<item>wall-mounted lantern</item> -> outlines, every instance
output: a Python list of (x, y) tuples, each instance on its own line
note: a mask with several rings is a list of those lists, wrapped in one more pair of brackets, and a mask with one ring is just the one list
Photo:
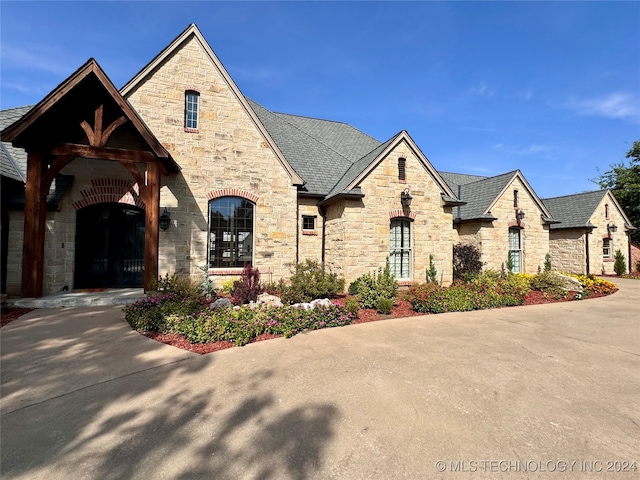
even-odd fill
[(409, 208), (412, 202), (412, 197), (409, 192), (408, 188), (401, 193), (401, 203), (403, 208)]
[(607, 225), (607, 231), (609, 236), (613, 233), (615, 233), (616, 232), (618, 227), (613, 223)]
[(170, 214), (166, 207), (165, 207), (163, 212), (159, 219), (159, 226), (162, 231), (166, 231), (169, 227), (171, 221)]
[(522, 209), (518, 209), (516, 212), (516, 219), (519, 224), (525, 217), (525, 213)]

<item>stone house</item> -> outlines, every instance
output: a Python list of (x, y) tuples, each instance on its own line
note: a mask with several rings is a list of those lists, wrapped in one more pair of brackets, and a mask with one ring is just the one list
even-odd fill
[(309, 258), (323, 263), (349, 281), (388, 263), (400, 283), (423, 282), (431, 255), (444, 285), (452, 282), (452, 247), (459, 242), (473, 242), (481, 248), (487, 268), (499, 269), (511, 253), (517, 271), (534, 273), (543, 264), (555, 220), (519, 170), (490, 178), (438, 172), (404, 129), (383, 143), (344, 123), (272, 112), (244, 96), (195, 25), (191, 25), (123, 87), (118, 90), (93, 58), (87, 62), (35, 106), (1, 111), (3, 194), (2, 215), (3, 285), (7, 293), (33, 297), (68, 289), (138, 286), (150, 289), (158, 275), (173, 274), (202, 278), (205, 270), (218, 283), (238, 276), (246, 263), (258, 268), (266, 282), (288, 277), (294, 265)]
[(614, 274), (614, 255), (618, 249), (624, 254), (627, 261), (627, 272), (632, 271), (632, 253), (629, 233), (635, 229), (610, 190), (601, 190), (572, 195), (543, 199), (544, 203), (560, 223), (551, 225), (549, 243), (552, 254), (552, 268), (573, 273)]
[(479, 249), (486, 269), (501, 270), (511, 256), (514, 272), (534, 273), (544, 266), (545, 258), (549, 250), (549, 227), (556, 222), (538, 196), (520, 171), (517, 170), (492, 177), (487, 177), (441, 172), (443, 177), (454, 191), (459, 199), (466, 203), (455, 208), (455, 222), (460, 242), (464, 244), (475, 244)]

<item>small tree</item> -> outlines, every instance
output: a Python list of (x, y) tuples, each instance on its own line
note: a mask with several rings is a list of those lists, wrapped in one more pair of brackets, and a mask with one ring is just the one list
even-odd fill
[(483, 264), (481, 260), (481, 253), (477, 246), (470, 244), (464, 244), (460, 243), (453, 246), (453, 273), (454, 279), (461, 279), (465, 275), (471, 274), (471, 275), (480, 273), (482, 269)]
[(260, 277), (259, 270), (246, 263), (242, 273), (241, 279), (234, 282), (233, 289), (231, 293), (233, 302), (235, 305), (239, 305), (257, 300), (257, 296), (264, 291), (260, 282)]
[(614, 270), (617, 276), (621, 276), (626, 272), (625, 257), (623, 253), (622, 253), (620, 249), (616, 250), (615, 255)]
[(511, 251), (509, 251), (508, 254), (506, 265), (507, 270), (509, 273), (513, 273), (514, 265), (513, 255)]
[(430, 254), (429, 257), (429, 267), (426, 271), (426, 277), (427, 283), (431, 283), (438, 284), (437, 275), (437, 270), (434, 263), (432, 254)]
[(552, 267), (551, 257), (550, 253), (547, 253), (545, 256), (544, 267), (544, 271), (551, 271)]

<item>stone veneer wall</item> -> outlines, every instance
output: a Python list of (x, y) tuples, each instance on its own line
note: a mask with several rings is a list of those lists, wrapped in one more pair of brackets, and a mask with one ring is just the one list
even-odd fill
[[(142, 82), (127, 95), (127, 99), (182, 168), (181, 173), (163, 178), (161, 206), (171, 205), (172, 227), (160, 234), (160, 275), (166, 272), (190, 275), (194, 279), (202, 278), (203, 273), (198, 267), (207, 263), (208, 211), (208, 193), (225, 188), (235, 188), (256, 196), (254, 266), (259, 268), (266, 281), (288, 276), (295, 261), (297, 221), (295, 217), (297, 194), (289, 176), (231, 89), (195, 37), (189, 37), (174, 54), (169, 57)], [(198, 131), (193, 133), (184, 130), (184, 96), (186, 90), (197, 90), (200, 94)], [(222, 282), (225, 278), (236, 277), (239, 272), (213, 270), (213, 274), (230, 274), (220, 277), (216, 283)]]
[(21, 291), (21, 275), (24, 227), (24, 211), (9, 210), (9, 236), (7, 245), (8, 249), (7, 264), (7, 278), (6, 291), (7, 295), (20, 295)]
[[(317, 204), (317, 200), (305, 198), (299, 198), (298, 203), (298, 236), (299, 240), (298, 253), (298, 259), (302, 264), (306, 259), (315, 260), (321, 263), (322, 255), (322, 233), (323, 219), (318, 210)], [(316, 216), (316, 227), (314, 231), (303, 230), (303, 216)]]
[(517, 177), (491, 208), (491, 214), (498, 219), (491, 223), (467, 222), (457, 226), (461, 243), (475, 243), (481, 251), (485, 269), (491, 269), (500, 271), (502, 264), (506, 264), (508, 258), (509, 244), (509, 225), (515, 222), (515, 209), (513, 205), (513, 192), (516, 188), (519, 193), (519, 208), (525, 212), (521, 237), (521, 241), (523, 268), (523, 273), (537, 273), (538, 267), (543, 268), (546, 255), (549, 251), (549, 227), (543, 223), (540, 217), (541, 211), (521, 181)]
[[(616, 206), (610, 194), (605, 195), (589, 221), (596, 226), (589, 238), (590, 266), (590, 273), (595, 274), (614, 274), (615, 250), (621, 250), (625, 257), (625, 262), (628, 272), (628, 263), (629, 259), (628, 248), (628, 237), (624, 227), (625, 223), (624, 218)], [(616, 232), (611, 234), (611, 258), (607, 259), (603, 259), (603, 238), (607, 236), (607, 225), (612, 223), (618, 227)], [(609, 204), (609, 219), (606, 218), (605, 205)]]
[[(442, 207), (441, 189), (419, 161), (406, 143), (402, 142), (379, 163), (376, 168), (359, 184), (365, 196), (362, 200), (342, 200), (330, 205), (327, 210), (326, 243), (326, 262), (335, 271), (346, 278), (347, 285), (361, 275), (383, 266), (390, 252), (390, 212), (395, 215), (401, 212), (400, 193), (408, 187), (413, 198), (409, 213), (416, 218), (412, 223), (412, 230), (413, 282), (425, 282), (425, 269), (429, 266), (429, 254), (433, 255), (439, 278), (447, 285), (452, 281), (452, 246), (457, 240), (457, 234), (452, 226), (453, 217), (450, 207)], [(398, 180), (398, 160), (406, 157), (406, 183)]]
[(550, 231), (550, 250), (553, 270), (558, 270), (576, 274), (582, 274), (586, 273), (586, 260), (585, 229), (557, 229)]

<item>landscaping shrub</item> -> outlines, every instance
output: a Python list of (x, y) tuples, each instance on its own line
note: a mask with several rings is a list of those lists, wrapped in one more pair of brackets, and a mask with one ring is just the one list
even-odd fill
[(474, 275), (481, 272), (483, 264), (481, 260), (481, 253), (477, 246), (470, 244), (464, 244), (460, 243), (453, 246), (453, 274), (454, 280), (462, 279), (464, 275)]
[(233, 283), (233, 289), (231, 293), (232, 297), (232, 302), (236, 305), (241, 305), (247, 303), (254, 302), (257, 300), (257, 296), (263, 292), (263, 289), (260, 282), (260, 277), (259, 270), (246, 263), (240, 279)]
[(360, 306), (360, 304), (357, 298), (353, 297), (350, 297), (345, 300), (344, 307), (348, 312), (354, 315), (354, 317), (357, 317), (359, 312)]
[(607, 295), (616, 292), (618, 289), (615, 284), (607, 280), (598, 277), (592, 274), (590, 275), (581, 275), (566, 273), (562, 273), (565, 275), (577, 279), (581, 284), (585, 292), (586, 296), (593, 294), (603, 294)]
[(334, 273), (325, 271), (321, 264), (314, 260), (307, 259), (304, 263), (300, 263), (296, 264), (294, 273), (282, 293), (282, 299), (283, 303), (287, 304), (308, 302), (315, 299), (324, 298), (335, 298), (338, 294), (343, 292), (344, 288), (345, 280)]
[(636, 271), (640, 272), (640, 259), (639, 259), (636, 264)]
[(358, 297), (362, 308), (378, 308), (378, 303), (380, 299), (385, 299), (390, 300), (393, 307), (397, 293), (398, 287), (398, 283), (391, 273), (388, 260), (384, 269), (380, 268), (372, 273), (368, 273), (361, 276), (351, 284), (350, 289), (354, 291), (352, 294)]
[(544, 267), (544, 271), (551, 271), (552, 267), (551, 257), (550, 253), (547, 253), (545, 256)]
[(387, 315), (391, 313), (394, 305), (394, 301), (393, 300), (388, 298), (380, 297), (377, 302), (376, 307), (376, 308), (379, 313)]
[(532, 277), (530, 281), (530, 287), (534, 290), (540, 291), (547, 295), (551, 295), (557, 298), (565, 297), (567, 291), (563, 288), (565, 283), (560, 276), (552, 272), (545, 271)]
[(231, 293), (233, 290), (235, 282), (239, 280), (238, 278), (232, 278), (222, 282), (221, 289), (221, 291), (227, 295), (231, 295)]
[(617, 276), (622, 276), (626, 271), (626, 266), (625, 257), (623, 253), (619, 249), (615, 251), (615, 255), (614, 270)]
[(134, 329), (141, 331), (149, 331), (156, 332), (165, 330), (165, 318), (172, 315), (184, 316), (188, 316), (205, 308), (205, 302), (202, 297), (190, 295), (182, 295), (175, 292), (168, 292), (148, 296), (141, 299), (134, 303), (124, 307), (125, 319)]
[(437, 270), (433, 261), (433, 256), (431, 253), (429, 256), (429, 267), (426, 271), (426, 278), (427, 282), (438, 284), (437, 274)]

